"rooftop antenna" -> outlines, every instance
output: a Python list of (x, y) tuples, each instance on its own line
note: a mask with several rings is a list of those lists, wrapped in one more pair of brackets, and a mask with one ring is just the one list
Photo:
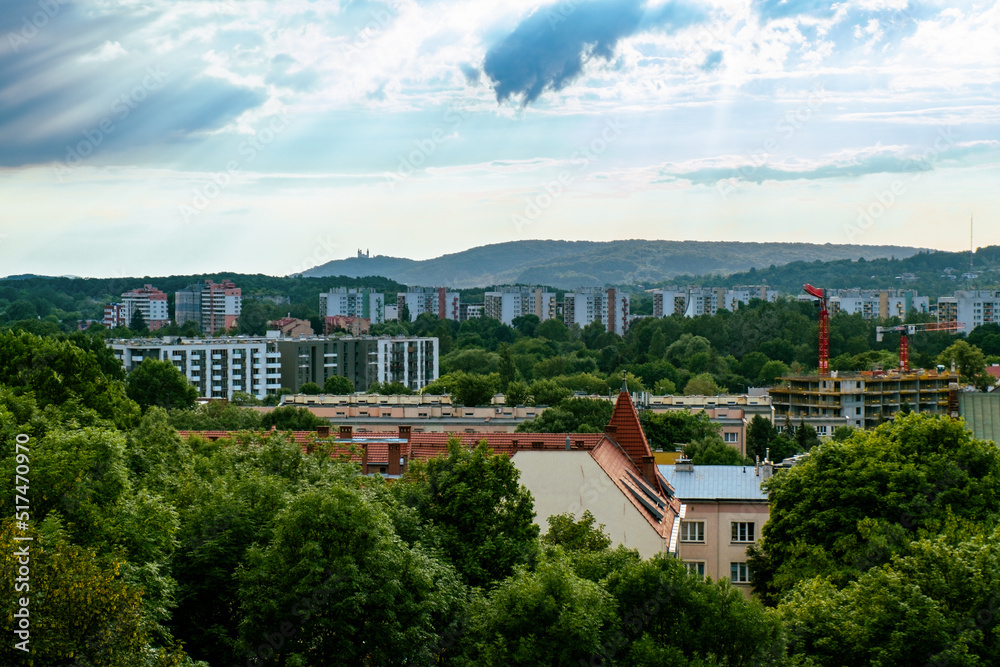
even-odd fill
[(974, 214), (970, 213), (970, 275), (973, 271), (973, 257), (974, 253), (973, 238), (973, 215)]

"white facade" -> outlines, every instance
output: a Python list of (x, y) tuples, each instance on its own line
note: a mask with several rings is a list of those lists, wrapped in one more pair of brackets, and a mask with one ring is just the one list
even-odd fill
[(136, 312), (141, 313), (143, 320), (149, 329), (154, 330), (166, 325), (169, 321), (167, 294), (149, 285), (121, 294), (122, 300), (120, 314), (124, 326), (129, 326)]
[(953, 297), (942, 297), (938, 299), (938, 322), (959, 322), (965, 325), (958, 332), (970, 333), (975, 327), (985, 324), (994, 323), (1000, 324), (1000, 290), (963, 290), (955, 292)]
[(425, 288), (415, 287), (397, 295), (397, 313), (402, 313), (404, 306), (408, 309), (410, 321), (415, 321), (420, 314), (429, 313), (441, 319), (459, 321), (461, 302), (459, 293), (448, 291), (444, 288)]
[(483, 316), (497, 319), (508, 325), (512, 324), (513, 319), (524, 315), (535, 314), (541, 321), (556, 318), (556, 294), (545, 291), (541, 288), (521, 287), (503, 287), (498, 290), (485, 293)]
[(280, 389), (280, 357), (274, 339), (199, 339), (153, 340), (146, 339), (113, 341), (108, 343), (128, 373), (147, 358), (171, 362), (198, 389), (200, 397), (213, 398), (231, 398), (234, 392), (241, 391), (261, 398)]
[(929, 298), (919, 296), (913, 290), (828, 290), (827, 295), (831, 314), (842, 312), (848, 314), (858, 314), (869, 320), (897, 317), (903, 320), (911, 309), (926, 314), (930, 309)]
[(319, 310), (322, 317), (345, 316), (367, 318), (373, 324), (385, 322), (385, 295), (366, 289), (333, 288), (328, 292), (319, 294), (320, 304)]
[(673, 286), (653, 291), (654, 299), (654, 317), (666, 317), (677, 314), (687, 317), (695, 317), (703, 315), (715, 315), (720, 308), (733, 311), (755, 299), (773, 302), (777, 300), (778, 292), (763, 285), (739, 285), (732, 288), (720, 288), (691, 286), (685, 287)]
[(574, 292), (565, 294), (563, 314), (565, 324), (569, 327), (576, 323), (582, 328), (594, 322), (600, 322), (607, 331), (623, 337), (629, 320), (629, 295), (613, 288), (608, 289), (596, 288), (582, 288)]

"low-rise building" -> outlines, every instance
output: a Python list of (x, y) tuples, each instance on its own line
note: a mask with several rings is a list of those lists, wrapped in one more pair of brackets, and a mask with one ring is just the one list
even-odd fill
[(304, 336), (310, 336), (314, 334), (313, 328), (308, 320), (287, 317), (276, 320), (267, 323), (268, 330), (279, 332), (281, 336), (287, 337)]
[(353, 336), (362, 336), (368, 334), (370, 330), (371, 324), (370, 320), (366, 318), (358, 317), (336, 315), (326, 317), (324, 323), (324, 334), (330, 334), (341, 331), (348, 333)]
[(768, 495), (761, 488), (761, 483), (772, 475), (772, 465), (768, 462), (755, 466), (693, 465), (689, 462), (679, 462), (674, 465), (663, 465), (658, 468), (685, 507), (685, 512), (680, 523), (678, 547), (678, 556), (692, 573), (715, 580), (728, 579), (748, 597), (751, 591), (751, 571), (747, 563), (747, 548), (760, 539), (762, 529), (769, 517)]

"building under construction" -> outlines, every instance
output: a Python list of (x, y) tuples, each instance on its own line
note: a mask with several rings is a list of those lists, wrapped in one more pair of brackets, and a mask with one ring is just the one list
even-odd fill
[(919, 370), (905, 372), (889, 371), (840, 372), (833, 371), (828, 375), (793, 376), (780, 378), (781, 384), (770, 389), (776, 424), (780, 426), (787, 415), (796, 426), (801, 420), (814, 426), (819, 435), (831, 435), (835, 426), (850, 426), (860, 428), (870, 428), (890, 419), (906, 405), (914, 412), (946, 414), (953, 412), (949, 407), (949, 389), (957, 389), (958, 377), (957, 373)]

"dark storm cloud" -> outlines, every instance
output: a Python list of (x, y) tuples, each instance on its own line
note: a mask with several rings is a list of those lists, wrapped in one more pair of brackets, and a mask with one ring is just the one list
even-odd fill
[(678, 29), (704, 20), (705, 13), (691, 5), (675, 1), (648, 12), (642, 0), (565, 0), (549, 7), (535, 11), (517, 26), (512, 33), (490, 49), (486, 54), (483, 70), (492, 81), (498, 102), (518, 97), (523, 105), (533, 102), (546, 90), (560, 90), (581, 74), (584, 64), (591, 58), (612, 59), (619, 40), (639, 32), (655, 29)]

